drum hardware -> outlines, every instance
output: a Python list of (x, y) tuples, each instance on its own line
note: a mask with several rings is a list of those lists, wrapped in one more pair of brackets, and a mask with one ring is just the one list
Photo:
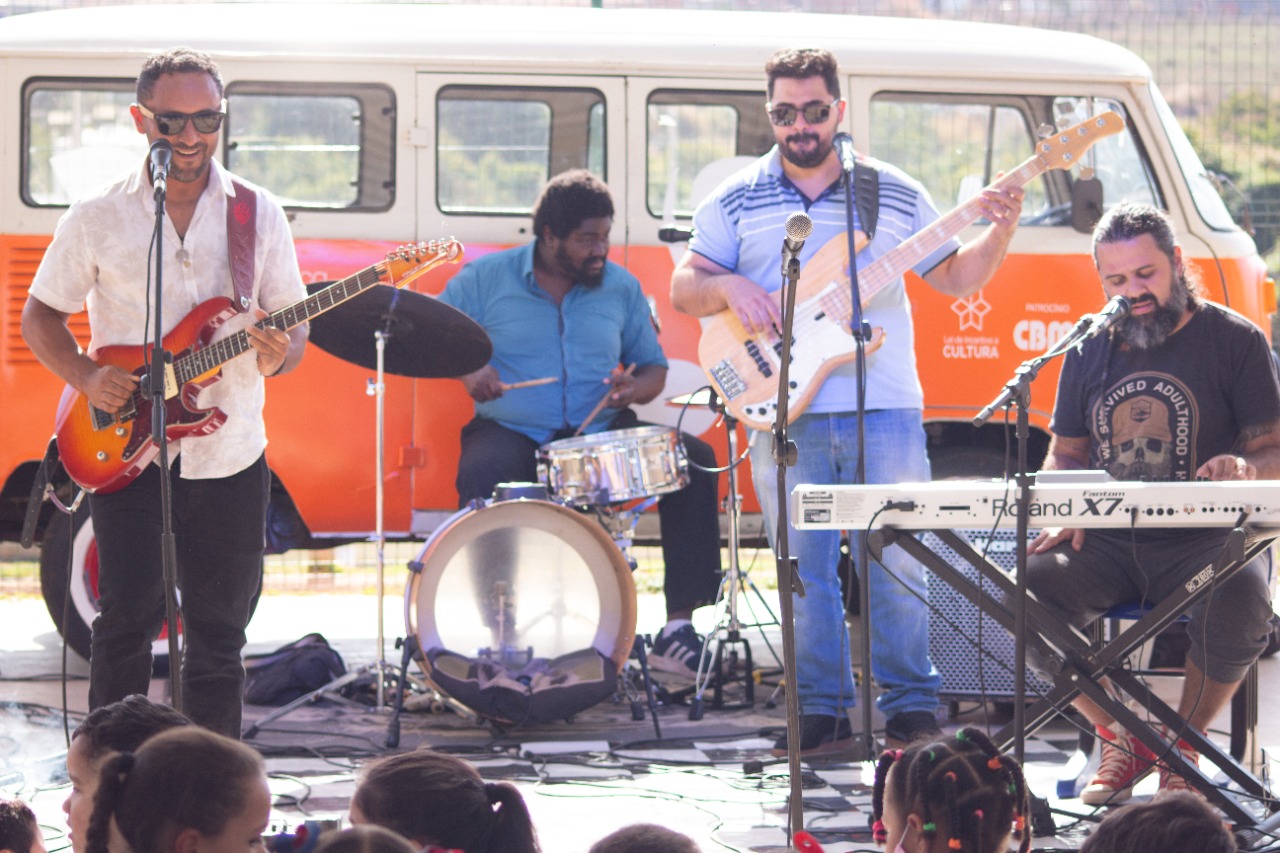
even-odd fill
[[(381, 284), (312, 321), (309, 341), (337, 356), (358, 365), (375, 367), (375, 377), (367, 380), (367, 394), (375, 398), (376, 415), (375, 458), (375, 531), (371, 541), (375, 544), (377, 633), (375, 661), (354, 669), (314, 691), (269, 713), (250, 727), (242, 737), (251, 739), (263, 726), (318, 698), (333, 692), (373, 671), (376, 676), (376, 708), (384, 709), (386, 680), (397, 676), (385, 659), (385, 634), (383, 608), (385, 585), (384, 474), (385, 460), (385, 377), (387, 373), (416, 377), (450, 377), (472, 372), (487, 363), (493, 351), (486, 332), (463, 313), (430, 297)], [(392, 351), (392, 366), (388, 369), (388, 341), (400, 342)], [(399, 739), (398, 716), (392, 719), (395, 741)], [(368, 335), (373, 338), (373, 361), (369, 364)], [(405, 681), (402, 673), (398, 696), (402, 704)], [(394, 738), (389, 727), (387, 740)]]
[[(708, 687), (712, 688), (711, 709), (728, 710), (753, 707), (754, 701), (755, 673), (751, 645), (741, 630), (745, 627), (760, 629), (762, 640), (770, 646), (762, 628), (771, 625), (779, 625), (780, 621), (740, 563), (740, 527), (742, 497), (738, 490), (737, 467), (742, 460), (737, 458), (737, 420), (726, 409), (721, 398), (710, 388), (680, 398), (675, 398), (668, 403), (683, 406), (704, 404), (721, 416), (726, 430), (728, 463), (724, 469), (727, 473), (728, 491), (724, 502), (728, 518), (728, 567), (720, 588), (715, 629), (708, 634), (693, 687), (671, 694), (680, 700), (691, 695), (689, 719), (695, 721), (702, 718), (705, 708), (704, 695)], [(739, 598), (749, 592), (754, 594), (770, 621), (743, 626), (739, 616)], [(743, 702), (730, 705), (724, 703), (724, 686), (735, 682), (744, 684)], [(714, 651), (707, 653), (713, 643)]]

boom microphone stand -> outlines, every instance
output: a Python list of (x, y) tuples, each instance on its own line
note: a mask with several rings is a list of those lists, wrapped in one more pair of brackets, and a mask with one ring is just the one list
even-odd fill
[(167, 140), (159, 139), (151, 145), (149, 161), (152, 175), (155, 204), (154, 251), (154, 334), (146, 380), (141, 389), (142, 393), (151, 402), (152, 438), (159, 451), (162, 532), (161, 536), (162, 568), (168, 629), (169, 673), (173, 708), (183, 712), (181, 652), (178, 640), (179, 628), (176, 573), (177, 569), (176, 542), (172, 520), (171, 470), (166, 431), (167, 404), (166, 383), (172, 356), (163, 346), (164, 329), (162, 308), (165, 204), (167, 195), (167, 175), (172, 155), (172, 146)]
[(1130, 302), (1125, 296), (1115, 296), (1101, 314), (1086, 315), (1060, 340), (1042, 354), (1023, 362), (998, 396), (973, 419), (974, 426), (983, 426), (997, 410), (1016, 406), (1017, 469), (1015, 473), (1016, 507), (1014, 630), (1015, 641), (1013, 719), (1015, 759), (1021, 764), (1024, 760), (1025, 740), (1027, 555), (1026, 551), (1027, 533), (1029, 527), (1031, 476), (1027, 469), (1027, 453), (1029, 434), (1030, 387), (1043, 365), (1100, 332), (1130, 311)]

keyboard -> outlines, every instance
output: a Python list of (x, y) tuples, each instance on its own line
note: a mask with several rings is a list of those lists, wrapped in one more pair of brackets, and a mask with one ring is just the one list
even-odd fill
[[(1051, 481), (1043, 475), (1030, 489), (1030, 527), (1111, 528), (1232, 527), (1247, 513), (1249, 526), (1280, 528), (1280, 481), (1263, 480), (1208, 482), (1128, 482), (1085, 477), (1082, 481)], [(817, 529), (861, 530), (872, 526), (908, 529), (943, 529), (1016, 527), (1017, 486), (1010, 480), (948, 480), (890, 485), (798, 485), (792, 490), (790, 508), (792, 526), (798, 530)]]

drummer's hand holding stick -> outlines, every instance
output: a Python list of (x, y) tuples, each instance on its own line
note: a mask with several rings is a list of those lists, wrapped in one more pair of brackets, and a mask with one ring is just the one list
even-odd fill
[(459, 377), (470, 397), (477, 402), (487, 402), (503, 395), (505, 389), (497, 371), (492, 365), (486, 365), (475, 372)]
[(587, 427), (603, 409), (607, 405), (614, 408), (621, 408), (629, 404), (634, 397), (634, 388), (631, 378), (636, 366), (633, 362), (624, 370), (617, 368), (602, 381), (611, 387), (608, 390), (578, 428), (574, 435), (581, 435)]

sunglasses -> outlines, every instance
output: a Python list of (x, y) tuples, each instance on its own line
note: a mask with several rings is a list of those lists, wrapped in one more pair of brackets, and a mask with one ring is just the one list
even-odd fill
[(160, 133), (165, 136), (177, 136), (184, 130), (188, 121), (192, 122), (197, 132), (204, 134), (215, 133), (219, 130), (225, 117), (226, 101), (224, 98), (219, 111), (203, 111), (195, 114), (177, 113), (168, 113), (156, 114), (140, 103), (136, 105), (140, 113), (154, 121)]
[(831, 111), (839, 102), (839, 98), (829, 104), (813, 103), (799, 108), (788, 104), (783, 104), (775, 107), (771, 104), (766, 104), (766, 110), (772, 124), (779, 126), (793, 126), (798, 114), (802, 114), (809, 125), (820, 124), (828, 120)]

